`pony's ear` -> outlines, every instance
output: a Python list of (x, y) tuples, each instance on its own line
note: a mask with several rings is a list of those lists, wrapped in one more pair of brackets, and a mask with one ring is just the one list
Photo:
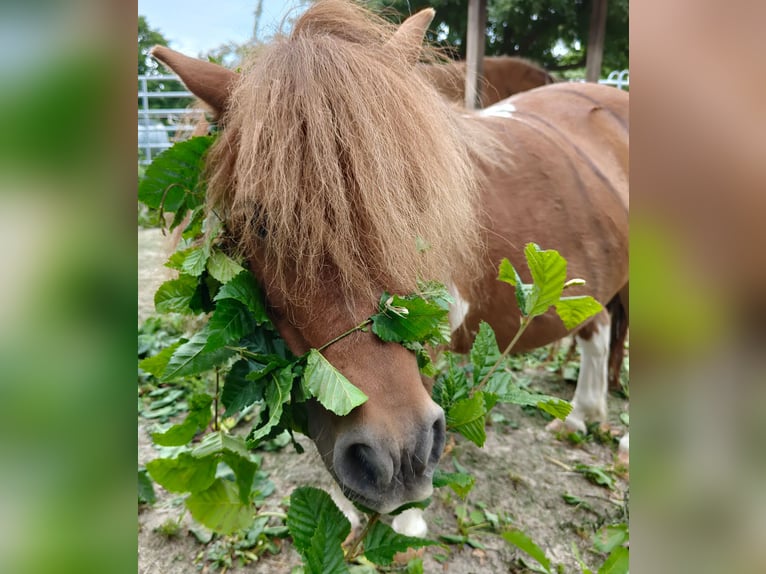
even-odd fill
[(213, 109), (217, 115), (221, 115), (224, 111), (231, 87), (240, 75), (219, 65), (186, 56), (165, 46), (155, 46), (150, 50), (150, 55), (163, 63), (179, 76), (190, 91)]
[(389, 45), (401, 53), (402, 53), (406, 60), (414, 65), (419, 59), (422, 45), (426, 31), (435, 15), (435, 10), (432, 8), (426, 8), (407, 18), (399, 27), (389, 41)]

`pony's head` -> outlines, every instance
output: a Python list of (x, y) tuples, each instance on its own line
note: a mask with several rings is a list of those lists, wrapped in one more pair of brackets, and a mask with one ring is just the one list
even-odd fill
[[(265, 290), (271, 318), (293, 352), (299, 354), (321, 346), (373, 314), (382, 291), (405, 294), (416, 290), (417, 278), (446, 280), (458, 270), (470, 268), (479, 242), (474, 203), (476, 182), (470, 126), (415, 71), (425, 31), (435, 14), (430, 9), (417, 13), (395, 28), (347, 1), (321, 0), (299, 17), (290, 36), (279, 38), (244, 65), (241, 74), (158, 47), (152, 53), (176, 72), (192, 91), (220, 113), (222, 130), (208, 157), (209, 205), (222, 219)], [(371, 332), (357, 332), (327, 347), (322, 354), (370, 399), (343, 418), (310, 404), (309, 431), (326, 465), (348, 497), (383, 513), (431, 495), (432, 475), (445, 443), (444, 411), (430, 399), (430, 383), (420, 376), (415, 355), (400, 345), (382, 342)]]

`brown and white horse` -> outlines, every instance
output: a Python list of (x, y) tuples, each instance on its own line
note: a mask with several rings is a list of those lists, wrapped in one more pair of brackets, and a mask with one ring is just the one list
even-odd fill
[[(480, 96), (480, 107), (487, 107), (518, 93), (553, 83), (557, 80), (546, 70), (526, 59), (512, 56), (492, 56), (483, 58), (481, 76), (479, 80)], [(441, 64), (423, 64), (418, 66), (418, 70), (449, 100), (462, 105), (464, 101), (466, 70), (466, 64), (463, 60)]]
[[(237, 74), (158, 46), (152, 54), (173, 69), (194, 93), (222, 115), (222, 130), (208, 157), (210, 206), (225, 222), (264, 289), (274, 324), (296, 355), (320, 346), (374, 313), (380, 292), (414, 292), (418, 277), (448, 282), (456, 301), (450, 313), (455, 349), (466, 351), (482, 318), (492, 324), (502, 349), (520, 325), (513, 290), (496, 280), (499, 259), (507, 256), (519, 270), (526, 269), (522, 250), (527, 241), (558, 250), (569, 261), (568, 274), (588, 281), (581, 291), (591, 294), (620, 318), (617, 331), (624, 328), (627, 311), (628, 273), (628, 95), (616, 89), (592, 84), (554, 84), (520, 94), (479, 112), (461, 111), (447, 102), (416, 70), (425, 32), (435, 12), (422, 10), (395, 28), (347, 0), (318, 0), (296, 22), (290, 36), (277, 38)], [(432, 476), (445, 444), (445, 413), (430, 397), (431, 383), (420, 376), (415, 356), (401, 345), (383, 342), (370, 332), (358, 332), (328, 347), (323, 354), (370, 399), (343, 418), (312, 404), (310, 410), (310, 433), (328, 469), (347, 496), (383, 513), (432, 494)], [(587, 420), (604, 420), (610, 343), (610, 314), (604, 311), (578, 332), (583, 362), (568, 424), (581, 429)], [(521, 340), (518, 351), (545, 345), (568, 334), (560, 320), (552, 312), (534, 321)], [(425, 252), (417, 248), (420, 239), (430, 246)]]

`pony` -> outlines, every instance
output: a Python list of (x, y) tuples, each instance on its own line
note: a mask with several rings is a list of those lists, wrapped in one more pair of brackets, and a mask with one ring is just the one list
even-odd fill
[[(543, 68), (524, 58), (508, 56), (496, 56), (492, 57), (484, 57), (482, 63), (482, 73), (479, 80), (480, 94), (480, 107), (487, 107), (518, 93), (554, 83), (556, 79)], [(466, 61), (455, 61), (442, 64), (420, 64), (417, 69), (448, 99), (462, 105), (464, 101), (466, 69)]]
[[(523, 247), (529, 241), (557, 249), (569, 261), (568, 273), (588, 282), (572, 291), (590, 294), (608, 307), (575, 333), (582, 350), (581, 369), (567, 425), (582, 429), (588, 420), (605, 420), (610, 347), (628, 323), (628, 94), (614, 88), (592, 84), (554, 84), (527, 91), (474, 113), (450, 104), (417, 70), (434, 10), (425, 8), (396, 27), (349, 0), (319, 0), (301, 15), (288, 36), (278, 37), (243, 66), (241, 75), (158, 46), (151, 53), (181, 77), (187, 87), (221, 116), (219, 135), (207, 157), (208, 208), (220, 217), (263, 289), (273, 323), (296, 356), (324, 345), (374, 313), (382, 291), (405, 294), (416, 290), (419, 277), (447, 283), (455, 301), (449, 313), (454, 349), (466, 351), (482, 319), (492, 324), (502, 349), (516, 332), (520, 319), (512, 289), (496, 280), (498, 262), (505, 256), (519, 269), (525, 269)], [(356, 332), (323, 349), (323, 355), (369, 398), (342, 418), (313, 403), (309, 405), (309, 433), (327, 469), (347, 497), (383, 514), (432, 493), (432, 477), (445, 445), (445, 415), (431, 397), (432, 382), (420, 375), (415, 355), (401, 345), (383, 342), (371, 332)], [(551, 312), (533, 321), (519, 342), (518, 352), (544, 345), (569, 334), (557, 316)]]
[[(508, 56), (484, 57), (482, 64), (482, 74), (479, 80), (480, 91), (480, 107), (487, 107), (517, 93), (555, 82), (555, 78), (543, 68), (526, 59)], [(463, 106), (465, 89), (466, 65), (465, 61), (453, 61), (444, 63), (423, 63), (418, 65), (418, 70), (446, 99)], [(196, 113), (190, 122), (193, 126), (191, 137), (209, 134), (210, 124), (205, 117), (205, 113), (217, 120), (216, 110), (212, 109), (203, 101), (197, 100), (193, 107), (202, 109), (203, 113)]]

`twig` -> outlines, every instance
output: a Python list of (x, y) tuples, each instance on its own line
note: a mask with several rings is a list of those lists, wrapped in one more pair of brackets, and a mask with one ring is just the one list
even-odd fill
[(550, 462), (554, 463), (555, 464), (565, 470), (569, 472), (574, 472), (573, 468), (558, 460), (546, 455), (542, 456)]
[(355, 541), (351, 549), (349, 551), (348, 558), (349, 562), (357, 557), (357, 551), (359, 547), (364, 539), (368, 534), (374, 524), (378, 521), (380, 517), (380, 513), (376, 513), (371, 515), (364, 529), (360, 535)]
[(523, 333), (531, 322), (532, 318), (522, 317), (520, 323), (519, 329), (513, 338), (503, 352), (497, 361), (474, 389), (474, 392), (481, 390), (491, 376), (505, 359), (511, 350), (518, 341)]
[(360, 330), (372, 323), (372, 319), (369, 318), (345, 332), (339, 335), (321, 346), (317, 350), (320, 352), (335, 343), (356, 331)]

